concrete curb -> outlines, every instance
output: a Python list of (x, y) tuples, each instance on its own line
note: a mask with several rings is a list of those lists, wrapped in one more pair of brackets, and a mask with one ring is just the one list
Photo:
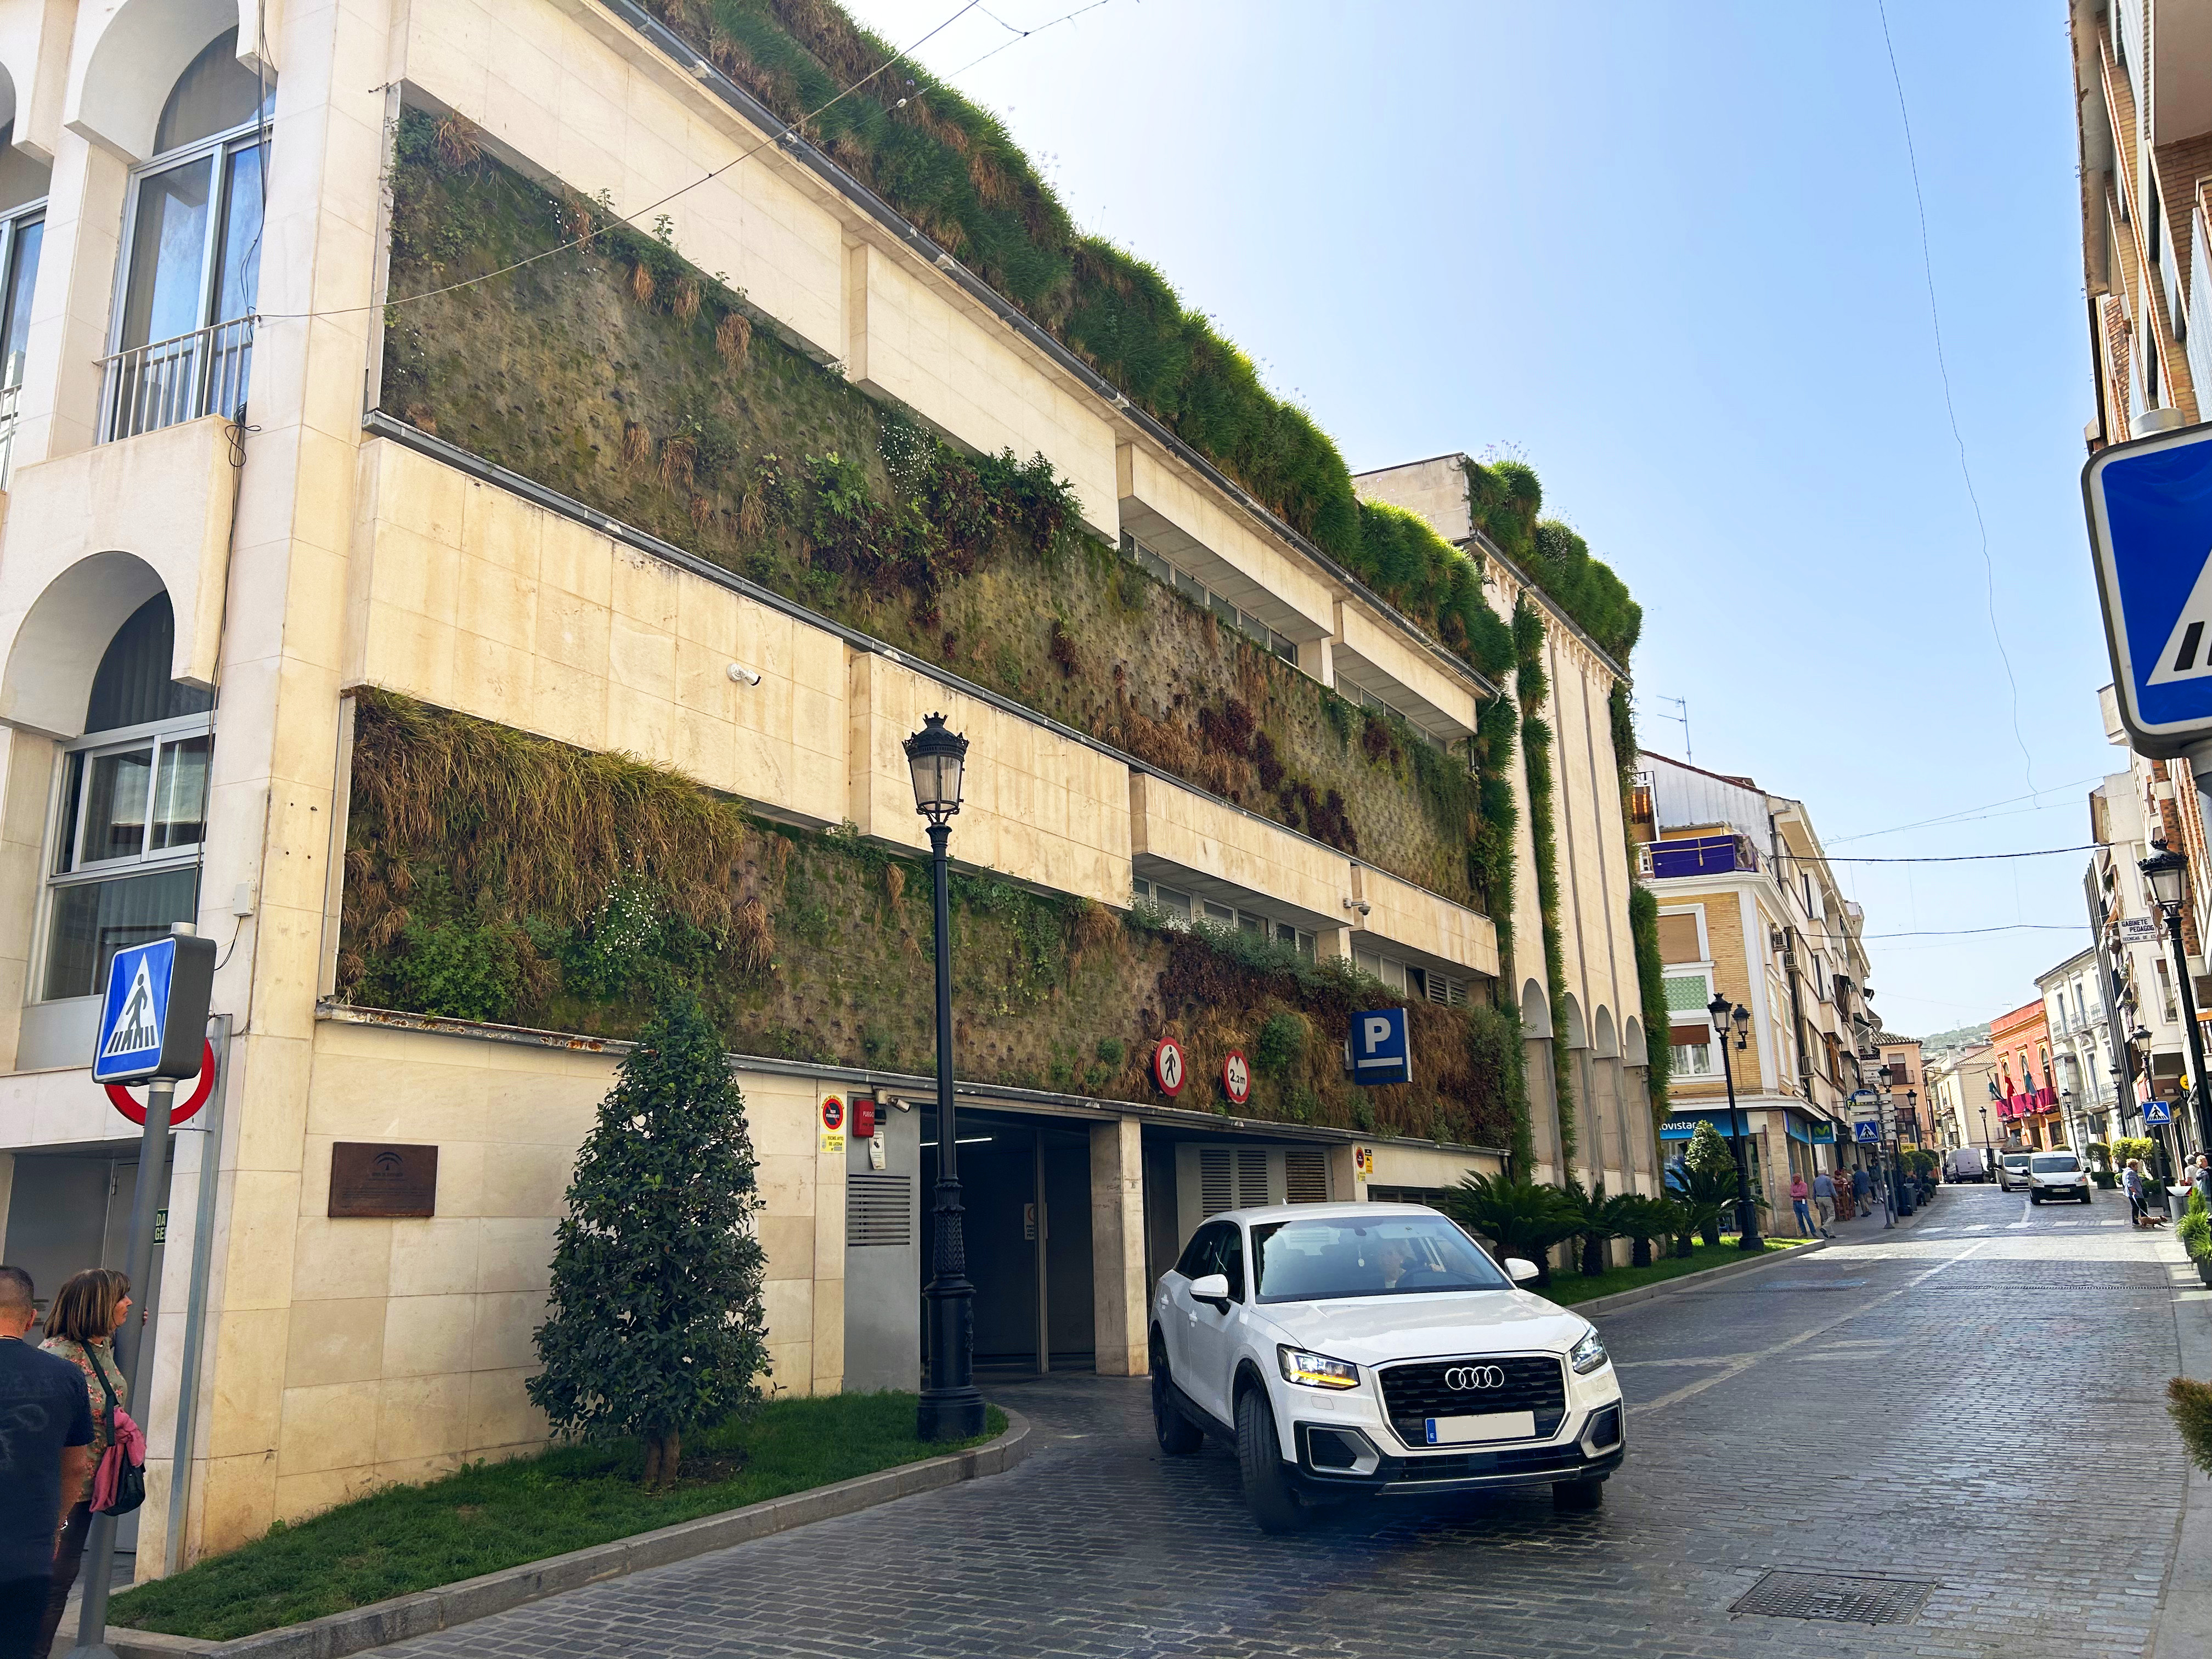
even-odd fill
[[(2212, 1648), (2212, 1478), (2192, 1465), (2185, 1473), (2184, 1505), (2168, 1555), (2166, 1585), (2150, 1653), (2151, 1659), (2195, 1659)], [(2179, 1241), (2168, 1231), (2157, 1243), (2160, 1257), (2169, 1271), (2176, 1323), (2179, 1373), (2197, 1381), (2212, 1380), (2212, 1321), (2205, 1317), (2212, 1291), (2203, 1285)]]
[(686, 1559), (897, 1499), (1006, 1472), (1027, 1456), (1031, 1425), (1020, 1413), (1002, 1406), (1008, 1425), (1004, 1433), (981, 1446), (905, 1465), (340, 1613), (312, 1621), (221, 1643), (110, 1627), (107, 1644), (120, 1659), (171, 1659), (186, 1654), (271, 1659), (333, 1659), (462, 1624), (574, 1589)]

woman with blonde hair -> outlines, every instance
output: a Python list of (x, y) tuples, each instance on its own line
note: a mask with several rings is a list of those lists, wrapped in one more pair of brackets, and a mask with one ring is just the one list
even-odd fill
[(126, 1385), (111, 1345), (132, 1305), (128, 1276), (110, 1268), (83, 1269), (68, 1279), (56, 1294), (46, 1317), (43, 1351), (76, 1364), (83, 1372), (94, 1431), (82, 1487), (70, 1500), (55, 1559), (49, 1600), (40, 1636), (32, 1651), (33, 1659), (48, 1659), (72, 1587), (79, 1573), (90, 1527), (93, 1474), (116, 1434), (115, 1413), (123, 1405)]

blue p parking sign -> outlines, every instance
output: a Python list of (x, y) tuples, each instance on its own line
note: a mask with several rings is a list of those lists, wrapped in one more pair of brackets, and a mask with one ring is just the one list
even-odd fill
[(1369, 1085), (1409, 1082), (1412, 1078), (1407, 1012), (1403, 1006), (1357, 1012), (1352, 1016), (1350, 1044), (1352, 1057), (1352, 1079), (1356, 1085)]

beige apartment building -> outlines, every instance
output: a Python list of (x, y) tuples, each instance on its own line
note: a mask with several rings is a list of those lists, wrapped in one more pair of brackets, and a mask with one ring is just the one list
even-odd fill
[[(452, 896), (483, 846), (404, 841), (482, 781), (461, 769), (399, 804), (380, 765), (441, 751), (667, 793), (672, 777), (746, 818), (742, 862), (641, 924), (759, 955), (729, 1014), (762, 1038), (732, 1055), (760, 1160), (774, 1387), (797, 1392), (913, 1385), (930, 1136), (929, 1046), (885, 1014), (914, 985), (897, 870), (923, 842), (899, 743), (937, 709), (972, 743), (953, 843), (977, 974), (957, 1042), (978, 1355), (1006, 1368), (1145, 1369), (1146, 1291), (1202, 1216), (1242, 1203), (1431, 1193), (1508, 1160), (1510, 1136), (1480, 1133), (1481, 1012), (1522, 1016), (1538, 1168), (1557, 1173), (1544, 946), (1530, 901), (1505, 965), (1484, 894), (1438, 834), (1496, 686), (1012, 306), (824, 151), (794, 137), (714, 60), (623, 0), (295, 0), (264, 7), (217, 0), (0, 0), (7, 488), (0, 563), (0, 1240), (40, 1281), (122, 1255), (137, 1134), (88, 1079), (96, 988), (113, 949), (186, 921), (220, 943), (213, 1097), (175, 1133), (150, 1380), (138, 1401), (151, 1444), (137, 1571), (152, 1577), (368, 1489), (540, 1444), (546, 1427), (525, 1395), (564, 1185), (622, 1050), (619, 998), (551, 997), (558, 953), (612, 939), (627, 876), (588, 893), (562, 946)], [(945, 479), (1040, 455), (1090, 549), (896, 600), (824, 563), (783, 588), (762, 515), (809, 558), (840, 534), (777, 468), (835, 473), (840, 453), (758, 454), (720, 508), (708, 479), (776, 397), (832, 432), (890, 430), (873, 482), (923, 434)], [(1615, 1191), (1656, 1183), (1608, 690), (1622, 672), (1540, 594), (1553, 685), (1569, 1052), (1586, 1157)], [(1322, 1002), (1297, 1003), (1290, 961), (1350, 960), (1409, 1008), (1429, 1072), (1347, 1108)], [(514, 289), (440, 301), (434, 271), (471, 255), (422, 204), (434, 195), (547, 217)], [(337, 1146), (435, 1149), (434, 1202), (426, 1213), (333, 1215)], [(599, 305), (556, 387), (471, 368), (467, 353), (538, 305)], [(1134, 615), (1128, 651), (1179, 651), (1205, 743), (1099, 641)], [(653, 413), (684, 343), (748, 380), (725, 402)], [(1265, 974), (1179, 957), (1200, 921), (1279, 947)], [(1315, 776), (1278, 782), (1240, 718), (1297, 733)], [(1031, 660), (961, 616), (994, 591), (1034, 625)], [(601, 411), (606, 444), (528, 451), (573, 405)], [(495, 849), (508, 883), (566, 827), (548, 797), (542, 829)], [(1144, 1080), (1165, 1040), (1188, 1045), (1194, 1076), (1181, 1096)], [(1249, 1113), (1224, 1068), (1235, 1043), (1272, 1066)], [(1002, 524), (1061, 498), (994, 471)], [(871, 1141), (829, 1132), (830, 1098), (876, 1108)], [(636, 492), (634, 511), (583, 500), (568, 465)], [(1514, 764), (1522, 891), (1534, 892), (1526, 780)], [(443, 961), (482, 993), (400, 995)], [(1499, 559), (1484, 599), (1507, 615), (1524, 583)], [(757, 541), (752, 562), (700, 552), (732, 525)], [(1202, 987), (1227, 981), (1275, 1000), (1210, 1008)], [(1041, 927), (1080, 948), (1024, 955)]]
[(1861, 908), (1844, 897), (1802, 802), (1769, 794), (1748, 779), (1720, 775), (1646, 750), (1640, 757), (1635, 823), (1650, 883), (1657, 897), (1673, 1056), (1666, 1139), (1679, 1147), (1703, 1119), (1733, 1136), (1721, 1042), (1708, 1006), (1717, 994), (1748, 1012), (1744, 1047), (1729, 1048), (1735, 1094), (1759, 1202), (1785, 1218), (1790, 1176), (1872, 1161), (1854, 1146), (1854, 1121), (1874, 1115), (1849, 1098), (1861, 1088), (1879, 1090), (1882, 1040), (1871, 1012)]

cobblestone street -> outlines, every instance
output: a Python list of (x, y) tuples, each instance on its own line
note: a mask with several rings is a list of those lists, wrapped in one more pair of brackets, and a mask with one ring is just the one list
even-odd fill
[[(1630, 1458), (1597, 1516), (1554, 1517), (1547, 1495), (1352, 1510), (1295, 1539), (1263, 1538), (1244, 1515), (1226, 1453), (1164, 1460), (1152, 1444), (1143, 1382), (1068, 1376), (992, 1389), (1036, 1423), (1036, 1451), (1014, 1473), (556, 1598), (393, 1650), (416, 1656), (690, 1655), (1262, 1655), (2012, 1656), (2023, 1659), (2144, 1652), (2176, 1533), (2185, 1462), (2160, 1400), (2177, 1359), (2172, 1273), (2111, 1193), (2093, 1206), (2035, 1207), (1990, 1188), (1949, 1188), (1918, 1224), (1887, 1234), (1863, 1228), (1808, 1260), (1629, 1309), (1601, 1320), (1632, 1405)], [(1875, 1626), (1730, 1613), (1765, 1571), (1778, 1570), (1914, 1580), (1911, 1622)]]

